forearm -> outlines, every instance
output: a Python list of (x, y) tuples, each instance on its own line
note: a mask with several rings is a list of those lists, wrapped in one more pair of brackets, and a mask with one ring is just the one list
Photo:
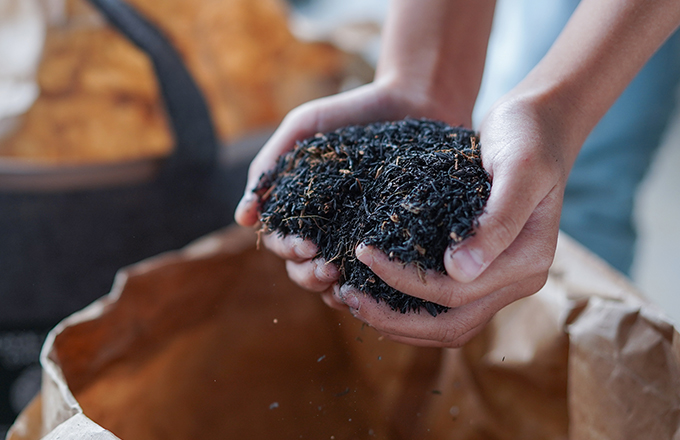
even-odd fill
[(450, 122), (470, 124), (470, 115), (479, 91), (493, 15), (495, 0), (393, 0), (383, 33), (383, 45), (375, 80), (390, 81), (395, 88), (407, 90), (414, 95), (430, 100), (430, 104), (436, 107), (438, 113), (447, 115)]
[(573, 161), (586, 137), (647, 61), (680, 24), (680, 3), (676, 0), (583, 0), (547, 55), (512, 93), (524, 97), (528, 96), (543, 110), (543, 117), (552, 118), (555, 125), (565, 129), (564, 143), (572, 148), (566, 155), (568, 160)]

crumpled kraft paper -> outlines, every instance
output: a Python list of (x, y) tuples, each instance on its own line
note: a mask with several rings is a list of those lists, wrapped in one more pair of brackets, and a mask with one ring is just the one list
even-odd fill
[(41, 394), (21, 415), (10, 432), (8, 439), (191, 439), (196, 438), (265, 439), (680, 439), (680, 344), (677, 332), (658, 309), (641, 297), (624, 279), (566, 236), (561, 236), (548, 283), (539, 293), (502, 309), (482, 333), (461, 349), (426, 349), (391, 343), (347, 314), (327, 308), (318, 296), (301, 290), (288, 280), (282, 261), (263, 250), (256, 250), (253, 231), (232, 228), (205, 238), (179, 252), (167, 253), (120, 271), (110, 295), (64, 321), (50, 333), (42, 354), (44, 377)]

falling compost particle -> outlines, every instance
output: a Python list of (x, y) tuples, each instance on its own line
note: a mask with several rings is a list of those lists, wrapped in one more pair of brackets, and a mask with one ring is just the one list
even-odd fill
[(350, 392), (350, 388), (348, 386), (345, 390), (339, 393), (335, 394), (335, 397), (341, 397), (348, 394)]
[(447, 248), (473, 235), (478, 216), (482, 214), (491, 189), (491, 179), (482, 166), (480, 144), (477, 136), (473, 131), (426, 119), (406, 119), (398, 121), (346, 127), (327, 133), (322, 133), (297, 143), (295, 148), (281, 157), (273, 170), (262, 176), (255, 191), (261, 199), (260, 214), (262, 232), (301, 236), (314, 242), (318, 248), (318, 256), (337, 265), (340, 273), (340, 283), (351, 285), (402, 313), (425, 311), (434, 316), (446, 311), (447, 307), (406, 295), (387, 285), (355, 257), (354, 248), (361, 243), (377, 247), (392, 259), (408, 264), (414, 264), (423, 274), (427, 269), (445, 273), (443, 257)]
[(279, 407), (279, 403), (277, 402), (273, 402), (273, 403), (269, 405), (269, 409), (271, 410)]
[(450, 415), (452, 416), (454, 420), (459, 416), (460, 412), (460, 411), (459, 407), (455, 406), (452, 406), (449, 411)]
[(317, 362), (321, 362), (322, 360), (326, 358), (326, 355), (323, 355), (317, 359)]

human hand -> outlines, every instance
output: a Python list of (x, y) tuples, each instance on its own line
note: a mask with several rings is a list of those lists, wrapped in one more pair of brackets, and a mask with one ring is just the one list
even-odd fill
[[(677, 26), (680, 8), (678, 2), (660, 2), (652, 7), (645, 3), (646, 13), (640, 19), (639, 8), (629, 5), (643, 2), (631, 0), (604, 9), (599, 1), (581, 2), (569, 23), (547, 55), (517, 88), (492, 109), (481, 128), (482, 158), (494, 181), (486, 213), (481, 216), (477, 234), (445, 253), (446, 275), (428, 273), (424, 284), (409, 267), (388, 263), (380, 253), (361, 247), (356, 254), (393, 288), (455, 308), (436, 318), (417, 314), (399, 315), (346, 287), (336, 290), (335, 306), (342, 299), (356, 315), (393, 339), (418, 345), (459, 346), (471, 338), (500, 308), (539, 289), (545, 281), (555, 250), (565, 179), (586, 136), (649, 57)], [(272, 167), (275, 160), (299, 138), (350, 123), (423, 116), (458, 125), (469, 125), (460, 109), (471, 108), (479, 86), (485, 50), (494, 2), (420, 2), (395, 1), (397, 11), (387, 25), (381, 80), (356, 91), (309, 104), (293, 111), (251, 167), (248, 189), (252, 189), (261, 172)], [(237, 212), (237, 222), (251, 226), (257, 220), (257, 200), (248, 190)], [(309, 264), (301, 273), (314, 272)], [(409, 111), (409, 104), (415, 104), (417, 111)], [(403, 90), (406, 100), (397, 99)], [(452, 115), (441, 109), (453, 108)], [(638, 38), (642, 30), (647, 38)]]
[[(262, 174), (274, 167), (280, 155), (293, 148), (295, 141), (323, 132), (351, 124), (361, 124), (375, 121), (400, 119), (409, 116), (417, 117), (424, 116), (446, 120), (455, 125), (470, 125), (470, 112), (461, 110), (460, 114), (456, 114), (450, 105), (439, 104), (437, 100), (424, 96), (420, 92), (405, 88), (390, 80), (380, 80), (353, 91), (308, 103), (291, 112), (251, 164), (245, 194), (236, 212), (236, 220), (240, 225), (251, 226), (257, 222), (259, 201), (253, 190), (257, 185)], [(337, 267), (320, 259), (315, 259), (317, 249), (312, 243), (293, 236), (283, 237), (274, 233), (264, 235), (262, 241), (265, 246), (286, 260), (287, 269), (291, 279), (304, 288), (322, 293), (323, 300), (334, 308), (345, 307), (331, 291), (338, 278)]]
[(447, 274), (428, 271), (424, 276), (413, 266), (391, 261), (377, 249), (360, 245), (356, 251), (357, 258), (369, 267), (388, 284), (403, 293), (450, 307), (449, 311), (434, 318), (426, 313), (401, 314), (348, 286), (342, 286), (336, 294), (337, 299), (348, 305), (354, 316), (374, 327), (388, 338), (413, 345), (457, 347), (465, 343), (481, 330), (496, 312), (508, 304), (538, 291), (546, 281), (556, 245), (563, 192), (569, 170), (573, 162), (572, 145), (577, 145), (582, 140), (564, 128), (559, 116), (543, 109), (543, 101), (510, 96), (500, 103), (489, 113), (480, 130), (483, 163), (493, 180), (490, 198), (473, 236), (447, 251), (444, 258)]
[[(395, 0), (391, 5), (383, 33), (383, 45), (374, 82), (352, 91), (304, 104), (291, 112), (251, 164), (245, 193), (234, 216), (240, 225), (251, 226), (257, 223), (259, 201), (253, 191), (263, 173), (273, 168), (280, 155), (293, 148), (295, 142), (321, 132), (326, 132), (348, 125), (401, 119), (407, 116), (416, 118), (425, 117), (446, 122), (452, 125), (471, 126), (471, 114), (480, 84), (495, 2), (491, 0), (473, 2), (457, 1), (437, 1), (421, 3), (404, 0)], [(325, 302), (334, 307), (345, 307), (338, 299), (339, 288), (332, 289), (338, 274), (334, 267), (320, 260), (313, 259), (317, 249), (311, 244), (294, 237), (281, 237), (273, 234), (264, 237), (263, 241), (266, 246), (287, 260), (287, 269), (291, 278), (305, 288), (321, 292)]]
[[(448, 312), (433, 318), (424, 314), (399, 315), (346, 286), (341, 289), (338, 297), (349, 305), (354, 315), (375, 327), (391, 339), (418, 345), (455, 347), (463, 344), (480, 331), (496, 312), (509, 303), (536, 292), (545, 282), (555, 252), (563, 194), (567, 177), (581, 146), (592, 129), (647, 60), (680, 23), (680, 2), (663, 2), (650, 5), (638, 0), (603, 5), (597, 1), (582, 1), (560, 36), (543, 59), (511, 93), (502, 98), (490, 112), (480, 128), (482, 159), (494, 181), (485, 212), (480, 218), (475, 235), (446, 252), (445, 259), (446, 275), (428, 272), (423, 283), (412, 267), (389, 262), (383, 254), (372, 249), (360, 247), (356, 256), (392, 287), (411, 295), (452, 307)], [(638, 8), (644, 5), (646, 12), (641, 20)], [(644, 38), (638, 38), (642, 30), (647, 31)]]

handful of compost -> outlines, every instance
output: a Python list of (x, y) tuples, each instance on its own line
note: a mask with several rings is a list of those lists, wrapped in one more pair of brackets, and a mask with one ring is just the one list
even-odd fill
[(477, 218), (483, 211), (491, 189), (490, 177), (482, 166), (478, 138), (473, 131), (426, 119), (406, 119), (393, 122), (375, 123), (363, 126), (348, 126), (329, 133), (319, 134), (297, 143), (294, 149), (281, 157), (275, 169), (262, 176), (256, 191), (261, 201), (261, 224), (264, 233), (294, 234), (310, 240), (318, 246), (318, 256), (339, 267), (340, 284), (347, 283), (403, 313), (425, 309), (433, 316), (445, 311), (447, 307), (406, 295), (387, 285), (354, 256), (354, 249), (361, 243), (374, 246), (386, 253), (390, 259), (414, 265), (421, 271), (433, 269), (445, 274), (443, 258), (448, 245), (459, 242), (472, 235)]

